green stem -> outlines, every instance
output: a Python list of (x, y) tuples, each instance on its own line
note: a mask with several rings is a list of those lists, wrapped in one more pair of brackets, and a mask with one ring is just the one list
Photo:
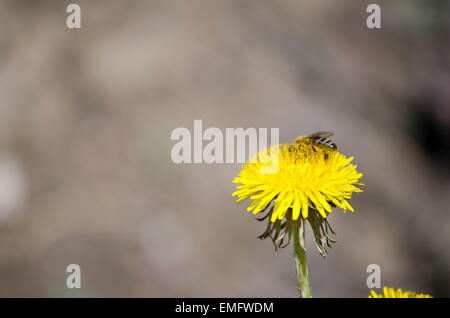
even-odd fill
[(294, 258), (296, 267), (296, 271), (298, 291), (298, 297), (303, 298), (312, 298), (310, 285), (309, 280), (307, 264), (306, 253), (305, 249), (301, 246), (300, 241), (300, 234), (302, 238), (302, 242), (306, 241), (305, 240), (305, 231), (304, 222), (301, 218), (297, 221), (293, 222), (294, 232)]

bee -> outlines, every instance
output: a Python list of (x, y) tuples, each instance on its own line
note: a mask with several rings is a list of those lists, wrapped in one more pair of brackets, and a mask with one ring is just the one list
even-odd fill
[(334, 150), (337, 150), (337, 146), (333, 141), (328, 138), (334, 135), (334, 132), (320, 131), (307, 136), (307, 137), (315, 143), (331, 148)]
[(334, 135), (334, 132), (320, 131), (309, 135), (305, 137), (306, 136), (300, 136), (296, 138), (293, 142), (293, 144), (302, 142), (306, 139), (308, 139), (314, 143), (316, 145), (320, 147), (325, 147), (329, 148), (333, 150), (337, 150), (337, 146), (333, 141), (328, 138)]

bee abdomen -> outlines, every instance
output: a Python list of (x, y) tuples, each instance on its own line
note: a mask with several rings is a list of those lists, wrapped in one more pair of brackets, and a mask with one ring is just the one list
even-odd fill
[(337, 150), (337, 146), (332, 140), (322, 137), (324, 138), (322, 138), (315, 140), (311, 140), (315, 143), (319, 145), (320, 145), (331, 148), (335, 150)]

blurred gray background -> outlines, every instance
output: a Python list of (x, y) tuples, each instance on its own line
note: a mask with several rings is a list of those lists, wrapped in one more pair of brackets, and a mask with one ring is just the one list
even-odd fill
[[(170, 158), (172, 130), (179, 127), (193, 128), (193, 119), (202, 119), (204, 127), (280, 127), (280, 142), (288, 142), (297, 136), (320, 130), (335, 131), (334, 139), (344, 154), (353, 156), (364, 176), (365, 191), (352, 199), (357, 214), (334, 213), (329, 217), (339, 241), (324, 260), (317, 252), (309, 235), (309, 265), (314, 297), (367, 297), (366, 265), (379, 264), (382, 270), (382, 284), (444, 297), (450, 297), (450, 1), (365, 1), (185, 0), (0, 1), (0, 296), (38, 297), (215, 297), (295, 297), (296, 291), (294, 268), (290, 247), (275, 253), (271, 242), (256, 239), (265, 226), (245, 211), (247, 204), (234, 204), (232, 179), (240, 171), (240, 164), (174, 164)], [(77, 2), (82, 8), (82, 30), (66, 29), (66, 5)], [(370, 31), (366, 26), (366, 6), (374, 2), (382, 7), (382, 29)], [(82, 272), (82, 289), (70, 290), (65, 286), (67, 264), (80, 264)]]

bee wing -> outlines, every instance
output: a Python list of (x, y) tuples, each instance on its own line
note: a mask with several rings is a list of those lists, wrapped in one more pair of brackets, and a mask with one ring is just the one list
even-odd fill
[(318, 131), (320, 132), (316, 132), (308, 136), (309, 139), (315, 140), (323, 138), (328, 138), (334, 135), (334, 133), (333, 132), (323, 131)]

